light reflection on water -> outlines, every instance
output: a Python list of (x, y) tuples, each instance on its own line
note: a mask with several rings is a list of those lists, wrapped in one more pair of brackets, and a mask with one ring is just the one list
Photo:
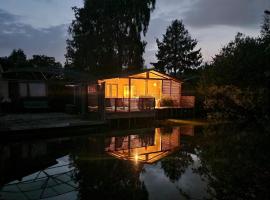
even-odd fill
[[(201, 128), (195, 128), (191, 126), (182, 126), (178, 127), (152, 128), (127, 131), (126, 133), (114, 133), (95, 135), (89, 135), (42, 140), (13, 142), (6, 144), (0, 144), (0, 199), (88, 199), (97, 195), (101, 199), (191, 199), (218, 198), (222, 195), (232, 193), (229, 188), (223, 187), (224, 176), (230, 181), (246, 170), (244, 165), (240, 171), (230, 171), (225, 161), (230, 160), (230, 166), (239, 164), (232, 158), (235, 154), (225, 155), (227, 150), (231, 151), (235, 146), (231, 140), (233, 137), (227, 134), (226, 137), (216, 138), (217, 129)], [(235, 195), (242, 195), (245, 191), (239, 190)], [(236, 182), (229, 182), (238, 186)], [(246, 151), (247, 146), (242, 145)], [(222, 127), (223, 132), (227, 129)], [(243, 153), (239, 151), (234, 154)], [(223, 148), (230, 145), (230, 148)], [(222, 190), (218, 191), (222, 185)]]

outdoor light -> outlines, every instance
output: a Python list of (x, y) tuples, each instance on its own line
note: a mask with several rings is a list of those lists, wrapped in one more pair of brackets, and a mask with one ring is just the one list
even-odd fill
[(152, 85), (155, 87), (158, 85), (155, 83)]

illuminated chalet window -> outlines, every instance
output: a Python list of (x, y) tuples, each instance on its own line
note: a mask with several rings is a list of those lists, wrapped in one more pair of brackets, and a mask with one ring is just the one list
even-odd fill
[[(131, 93), (130, 97), (133, 98), (137, 96), (136, 89), (137, 88), (133, 85), (131, 85), (130, 88)], [(124, 98), (129, 98), (129, 85), (124, 85)]]
[(106, 92), (106, 97), (117, 98), (118, 96), (118, 85), (116, 84), (106, 84), (106, 89), (105, 94)]

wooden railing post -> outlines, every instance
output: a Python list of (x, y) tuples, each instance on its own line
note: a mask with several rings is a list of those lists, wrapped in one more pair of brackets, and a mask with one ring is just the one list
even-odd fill
[(117, 98), (114, 98), (115, 111), (116, 113), (117, 111)]
[(105, 83), (101, 83), (100, 86), (98, 83), (97, 87), (98, 101), (98, 111), (100, 115), (100, 119), (103, 120), (105, 119), (105, 109), (106, 105), (104, 104), (106, 104), (105, 99), (106, 101), (105, 96)]
[(128, 110), (130, 113), (131, 109), (131, 78), (129, 78), (129, 97)]

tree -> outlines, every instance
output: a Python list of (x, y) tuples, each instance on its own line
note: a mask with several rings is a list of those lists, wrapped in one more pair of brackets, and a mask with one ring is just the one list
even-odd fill
[[(270, 107), (269, 102), (270, 73), (269, 69), (270, 63), (270, 54), (269, 41), (266, 34), (256, 38), (246, 36), (241, 33), (238, 33), (233, 41), (229, 42), (213, 59), (212, 63), (203, 70), (200, 82), (198, 84), (198, 92), (205, 97), (204, 105), (208, 115), (217, 118), (249, 120), (263, 122), (269, 120)], [(267, 29), (262, 29), (262, 34), (263, 32)]]
[(194, 68), (200, 65), (202, 61), (201, 59), (202, 57), (199, 48), (198, 50), (194, 50), (198, 42), (194, 39), (192, 39), (189, 33), (185, 28), (182, 21), (177, 20), (173, 20), (171, 24), (167, 29), (162, 41), (156, 40), (158, 48), (158, 51), (156, 55), (158, 62), (156, 65), (158, 70), (167, 72), (172, 75), (176, 76), (177, 75), (181, 75), (186, 69), (190, 68)]
[(90, 71), (95, 74), (107, 74), (121, 71), (123, 67), (127, 67), (129, 69), (135, 69), (142, 68), (144, 61), (142, 57), (145, 48), (146, 42), (141, 41), (141, 34), (146, 34), (150, 18), (150, 14), (155, 5), (155, 0), (85, 0), (83, 8), (74, 7), (75, 17), (69, 29), (69, 31), (71, 38), (67, 40), (67, 50), (66, 57), (67, 61), (66, 66), (75, 66), (80, 69)]
[(268, 73), (269, 69), (269, 52), (263, 42), (258, 38), (248, 37), (241, 33), (238, 33), (233, 41), (229, 42), (225, 47), (223, 47), (219, 54), (218, 54), (213, 58), (213, 62), (211, 63), (210, 72), (208, 69), (207, 73), (212, 75), (207, 77), (207, 85), (232, 85), (236, 86), (240, 88), (251, 88), (266, 87), (266, 85), (269, 81)]
[(269, 41), (270, 37), (270, 11), (266, 10), (265, 13), (264, 17), (264, 21), (261, 28), (261, 33), (262, 37), (266, 39), (267, 37)]
[(32, 67), (36, 67), (51, 68), (61, 68), (62, 66), (60, 62), (56, 62), (54, 57), (50, 57), (45, 55), (33, 55), (32, 59), (29, 60), (29, 62)]
[(11, 53), (8, 58), (8, 60), (12, 65), (11, 67), (15, 68), (26, 67), (28, 63), (27, 62), (27, 58), (23, 50), (21, 49), (17, 49), (19, 50), (14, 49)]

